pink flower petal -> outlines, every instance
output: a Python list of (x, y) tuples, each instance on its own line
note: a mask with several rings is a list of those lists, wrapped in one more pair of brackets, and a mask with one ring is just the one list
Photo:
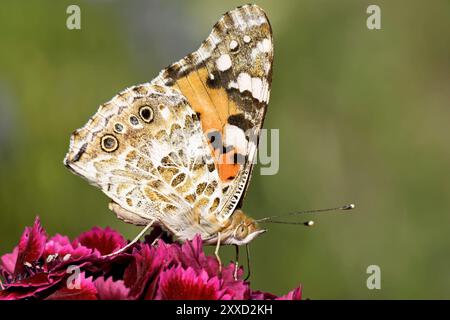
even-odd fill
[(100, 300), (125, 300), (129, 299), (129, 294), (130, 290), (124, 284), (124, 280), (113, 281), (112, 277), (105, 280), (103, 277), (100, 277), (93, 282), (97, 290), (97, 295)]
[(161, 272), (159, 283), (159, 288), (156, 299), (161, 300), (217, 300), (222, 296), (222, 292), (220, 290), (220, 282), (217, 277), (209, 278), (208, 274), (204, 271), (197, 275), (194, 269), (190, 268), (185, 270), (180, 266)]
[(47, 300), (97, 300), (97, 290), (92, 280), (92, 277), (86, 278), (84, 273), (80, 273), (79, 286), (71, 287), (66, 283), (63, 284), (65, 285), (45, 299)]
[(242, 267), (238, 271), (238, 278), (236, 281), (234, 278), (235, 264), (231, 262), (228, 266), (224, 267), (223, 265), (221, 275), (222, 284), (222, 288), (225, 293), (229, 295), (231, 299), (236, 300), (241, 300), (248, 299), (250, 293), (249, 284), (241, 280), (243, 272)]
[(123, 279), (126, 287), (130, 288), (130, 295), (136, 298), (140, 298), (143, 294), (151, 299), (154, 295), (156, 279), (162, 267), (163, 260), (163, 255), (157, 252), (162, 249), (158, 250), (145, 244), (143, 244), (140, 249), (134, 249), (132, 254), (133, 258), (132, 262), (127, 267), (124, 273)]
[(81, 245), (91, 249), (97, 249), (101, 255), (106, 255), (112, 253), (117, 250), (125, 246), (127, 242), (122, 235), (108, 227), (104, 229), (98, 227), (94, 227), (89, 231), (82, 233), (74, 242), (74, 246)]
[(36, 217), (33, 227), (26, 227), (26, 228), (19, 242), (18, 249), (18, 256), (14, 272), (15, 274), (19, 274), (23, 272), (25, 263), (31, 263), (37, 261), (43, 254), (47, 237), (44, 230), (41, 226), (39, 217)]
[(176, 264), (181, 264), (185, 268), (189, 267), (194, 269), (195, 271), (200, 272), (204, 270), (211, 276), (218, 275), (218, 271), (219, 271), (217, 259), (214, 257), (208, 257), (204, 254), (203, 249), (202, 241), (199, 235), (196, 235), (192, 241), (186, 241), (180, 245), (179, 243), (167, 244), (161, 241), (159, 243), (159, 247), (164, 247), (166, 252), (165, 255), (167, 260), (172, 260)]
[(282, 296), (278, 298), (275, 299), (277, 300), (301, 300), (302, 296), (302, 287), (300, 286), (291, 291), (285, 295)]
[(250, 296), (250, 300), (273, 300), (277, 298), (277, 296), (273, 294), (265, 292), (259, 291), (252, 291)]
[(12, 274), (14, 271), (17, 260), (19, 248), (15, 247), (12, 253), (4, 254), (0, 259), (0, 270), (2, 273), (4, 272)]
[(175, 243), (168, 245), (163, 242), (159, 243), (160, 247), (165, 249), (165, 259), (169, 261), (173, 260), (172, 264), (179, 265), (186, 269), (191, 268), (199, 274), (202, 272), (206, 272), (211, 278), (218, 275), (221, 280), (221, 289), (232, 299), (240, 300), (245, 299), (249, 296), (249, 291), (248, 284), (241, 280), (239, 278), (241, 278), (243, 273), (242, 269), (239, 269), (238, 274), (238, 280), (234, 279), (234, 270), (235, 266), (232, 262), (227, 266), (222, 268), (221, 275), (219, 272), (218, 262), (215, 256), (206, 256), (203, 250), (203, 244), (201, 239), (198, 235), (191, 241), (185, 241), (182, 245)]
[(57, 282), (54, 283), (51, 283), (37, 287), (24, 287), (19, 289), (19, 291), (17, 287), (11, 287), (0, 291), (0, 300), (16, 300), (25, 299), (29, 298), (34, 297), (36, 298), (41, 292), (46, 290), (55, 284), (57, 284)]

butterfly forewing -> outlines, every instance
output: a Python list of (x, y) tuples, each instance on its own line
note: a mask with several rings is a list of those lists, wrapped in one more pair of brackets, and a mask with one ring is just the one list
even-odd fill
[(254, 163), (258, 139), (263, 122), (269, 98), (272, 73), (273, 51), (273, 42), (270, 24), (263, 10), (255, 5), (246, 5), (226, 13), (216, 24), (211, 33), (198, 50), (163, 70), (153, 82), (177, 88), (188, 100), (200, 119), (203, 130), (211, 146), (220, 180), (220, 187), (223, 191), (224, 198), (217, 210), (217, 218), (225, 220), (232, 214), (246, 190)]

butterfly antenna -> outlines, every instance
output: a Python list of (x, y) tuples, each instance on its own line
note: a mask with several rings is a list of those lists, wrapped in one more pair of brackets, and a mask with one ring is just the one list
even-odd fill
[(338, 211), (346, 211), (351, 210), (355, 208), (355, 204), (346, 204), (346, 205), (339, 207), (330, 208), (322, 209), (307, 210), (303, 211), (287, 213), (288, 214), (266, 217), (255, 221), (261, 223), (271, 223), (284, 224), (303, 225), (308, 227), (312, 227), (315, 221), (311, 220), (300, 222), (295, 222), (275, 220), (274, 219), (281, 217), (294, 215), (313, 214), (324, 213)]

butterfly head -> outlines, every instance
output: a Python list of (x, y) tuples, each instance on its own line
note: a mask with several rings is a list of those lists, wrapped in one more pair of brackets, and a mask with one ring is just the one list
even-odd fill
[(229, 244), (241, 245), (250, 243), (251, 241), (259, 235), (265, 232), (266, 230), (259, 227), (255, 220), (248, 216), (244, 214), (243, 210), (237, 210), (232, 214), (231, 222), (226, 229), (222, 231), (223, 235), (223, 242)]

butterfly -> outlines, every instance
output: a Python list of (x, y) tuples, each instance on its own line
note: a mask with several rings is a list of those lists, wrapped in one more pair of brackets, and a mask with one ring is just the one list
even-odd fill
[(63, 162), (69, 169), (103, 191), (111, 200), (109, 207), (121, 220), (137, 225), (153, 226), (158, 225), (181, 241), (191, 239), (198, 233), (206, 244), (233, 244), (238, 246), (248, 243), (265, 231), (259, 227), (256, 221), (245, 214), (241, 208), (255, 162), (259, 138), (269, 100), (272, 76), (273, 52), (273, 41), (271, 25), (264, 11), (258, 5), (244, 5), (224, 14), (214, 26), (209, 36), (203, 41), (198, 50), (186, 56), (163, 70), (150, 82), (130, 87), (114, 96), (111, 100), (101, 105), (85, 126), (75, 131), (70, 138), (70, 147)]

